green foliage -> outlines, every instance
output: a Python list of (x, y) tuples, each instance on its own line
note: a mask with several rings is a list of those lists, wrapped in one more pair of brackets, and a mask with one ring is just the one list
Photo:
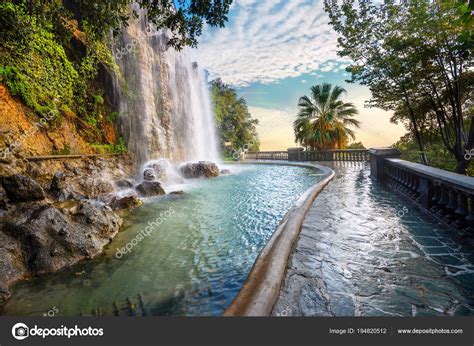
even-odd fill
[(113, 123), (114, 123), (118, 120), (119, 114), (118, 112), (114, 111), (112, 111), (109, 115), (109, 120)]
[[(20, 98), (32, 109), (42, 117), (51, 112), (56, 113), (65, 106), (69, 110), (83, 115), (92, 110), (88, 100), (88, 88), (86, 84), (94, 79), (97, 73), (98, 55), (103, 56), (104, 52), (97, 53), (94, 47), (102, 47), (100, 43), (90, 40), (86, 57), (80, 61), (71, 60), (67, 55), (65, 47), (70, 43), (61, 41), (66, 37), (63, 31), (57, 29), (58, 23), (52, 21), (57, 19), (53, 13), (61, 13), (61, 4), (40, 7), (35, 7), (33, 2), (20, 1), (20, 2), (7, 1), (0, 4), (0, 22), (2, 26), (2, 33), (0, 41), (2, 64), (0, 68), (1, 79), (7, 86), (12, 94)], [(17, 32), (23, 33), (20, 37)]]
[(207, 1), (197, 0), (158, 0), (154, 1), (144, 0), (117, 0), (113, 1), (93, 0), (73, 1), (70, 10), (80, 14), (79, 23), (81, 28), (85, 28), (98, 37), (106, 37), (112, 29), (115, 32), (130, 19), (139, 16), (136, 11), (129, 12), (130, 5), (135, 2), (142, 8), (146, 10), (148, 19), (159, 28), (168, 28), (172, 34), (169, 44), (178, 49), (188, 45), (197, 46), (197, 37), (201, 35), (204, 22), (213, 27), (223, 27), (227, 20), (227, 16), (232, 0), (211, 0)]
[(339, 148), (342, 149), (346, 147), (350, 138), (354, 139), (355, 135), (353, 131), (349, 126), (359, 128), (360, 122), (352, 117), (359, 113), (352, 103), (344, 102), (340, 100), (341, 96), (346, 93), (345, 89), (337, 85), (333, 87), (328, 83), (311, 87), (311, 93), (310, 97), (306, 96), (301, 97), (299, 101), (299, 112), (296, 119), (293, 124), (296, 141), (313, 150), (317, 149), (322, 150)]
[(127, 152), (127, 147), (125, 141), (126, 140), (122, 137), (120, 137), (118, 142), (114, 147), (114, 151), (118, 153), (123, 153)]
[[(0, 81), (6, 85), (13, 96), (19, 97), (22, 101), (41, 117), (47, 117), (52, 114), (57, 115), (53, 122), (49, 121), (48, 125), (53, 127), (59, 124), (61, 120), (60, 114), (74, 118), (76, 114), (83, 120), (77, 121), (87, 140), (95, 140), (101, 137), (101, 131), (98, 127), (107, 111), (104, 104), (103, 91), (97, 88), (95, 80), (100, 63), (112, 70), (117, 69), (110, 51), (102, 40), (86, 27), (86, 53), (82, 58), (75, 54), (71, 54), (74, 50), (71, 44), (72, 32), (77, 29), (64, 21), (70, 14), (63, 6), (61, 1), (56, 1), (46, 4), (34, 1), (14, 1), (10, 0), (0, 3)], [(84, 127), (83, 123), (94, 128)]]
[[(219, 79), (211, 81), (211, 92), (213, 103), (216, 124), (218, 129), (221, 149), (224, 155), (228, 155), (245, 150), (259, 150), (260, 144), (256, 128), (258, 124), (258, 120), (252, 118), (244, 98), (239, 98), (235, 90), (225, 84)], [(226, 147), (225, 143), (231, 143)]]
[(86, 121), (88, 124), (94, 127), (96, 127), (98, 123), (97, 118), (96, 120), (95, 114), (90, 114), (92, 115), (88, 115)]
[(102, 96), (100, 95), (96, 95), (95, 94), (94, 99), (95, 104), (100, 105), (104, 104), (104, 100)]
[(363, 143), (359, 141), (360, 142), (354, 142), (348, 145), (347, 148), (348, 149), (366, 149), (366, 148), (363, 144)]
[(115, 144), (92, 144), (91, 146), (99, 152), (104, 154), (107, 153), (126, 153), (128, 150), (125, 141), (123, 137), (120, 137), (118, 142)]
[[(61, 0), (2, 0), (0, 4), (0, 82), (6, 85), (12, 94), (19, 98), (39, 116), (43, 118), (54, 116), (54, 125), (61, 121), (60, 115), (65, 115), (74, 120), (82, 136), (90, 142), (101, 142), (106, 136), (99, 127), (117, 119), (118, 113), (110, 113), (103, 96), (104, 85), (96, 78), (100, 65), (118, 73), (118, 68), (107, 45), (110, 31), (126, 26), (129, 19), (138, 15), (134, 11), (130, 11), (133, 0), (102, 1), (94, 0), (65, 1)], [(211, 26), (223, 26), (232, 0), (191, 1), (185, 0), (160, 0), (156, 1), (138, 0), (138, 5), (147, 12), (147, 18), (158, 28), (169, 28), (171, 33), (170, 44), (179, 49), (186, 45), (196, 45), (198, 37), (205, 22)], [(126, 151), (125, 143), (122, 139), (113, 146), (113, 151)]]
[[(474, 84), (472, 51), (473, 41), (472, 19), (470, 13), (472, 6), (460, 1), (445, 1), (413, 0), (400, 3), (394, 0), (386, 0), (382, 3), (359, 0), (356, 5), (355, 0), (349, 0), (340, 5), (334, 1), (325, 1), (325, 8), (329, 15), (333, 26), (340, 36), (338, 40), (340, 49), (338, 53), (343, 57), (351, 59), (353, 63), (347, 69), (352, 75), (351, 82), (356, 82), (368, 86), (372, 93), (369, 106), (395, 111), (394, 121), (402, 121), (413, 134), (420, 151), (424, 151), (423, 132), (435, 130), (446, 148), (454, 157), (457, 163), (456, 172), (464, 173), (468, 162), (463, 158), (465, 150), (470, 150), (474, 144), (474, 126), (467, 126), (470, 119), (464, 113), (472, 99)], [(422, 162), (426, 163), (426, 156), (421, 154)]]
[[(51, 26), (41, 22), (38, 18), (27, 13), (25, 8), (22, 4), (16, 5), (10, 2), (2, 2), (0, 6), (0, 23), (12, 22), (2, 28), (2, 35), (0, 39), (0, 46), (4, 48), (1, 53), (2, 63), (0, 67), (2, 81), (7, 85), (12, 94), (19, 97), (30, 107), (39, 114), (44, 116), (50, 112), (58, 113), (58, 108), (62, 105), (73, 106), (75, 85), (78, 75), (72, 64), (68, 59), (62, 45), (57, 42), (54, 35), (51, 31)], [(19, 38), (17, 32), (22, 32), (25, 37)]]
[(5, 83), (8, 87), (12, 95), (19, 96), (25, 93), (25, 85), (21, 78), (20, 74), (16, 68), (11, 66), (0, 66), (0, 81)]
[[(439, 138), (431, 138), (430, 141), (426, 141), (427, 145), (425, 147), (425, 153), (431, 166), (442, 169), (455, 172), (456, 166), (456, 160), (447, 150), (444, 146), (442, 140)], [(400, 150), (402, 159), (413, 162), (419, 162), (420, 158), (420, 153), (416, 141), (411, 133), (409, 133), (404, 136), (396, 143), (393, 146)], [(474, 161), (469, 163), (467, 170), (467, 175), (474, 176)]]

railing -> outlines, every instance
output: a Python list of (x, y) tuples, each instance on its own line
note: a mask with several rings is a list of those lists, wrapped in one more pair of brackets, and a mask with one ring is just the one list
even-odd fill
[(60, 155), (38, 156), (34, 156), (26, 157), (24, 158), (28, 161), (40, 161), (51, 160), (72, 159), (92, 158), (95, 157), (101, 157), (120, 156), (125, 154), (123, 153), (107, 153), (105, 154), (80, 154), (64, 155)]
[(245, 159), (250, 160), (278, 160), (301, 161), (342, 161), (346, 162), (351, 161), (357, 162), (369, 160), (368, 150), (362, 149), (349, 149), (347, 150), (335, 150), (313, 151), (294, 150), (284, 151), (257, 151), (249, 152), (245, 154)]
[(288, 152), (286, 151), (252, 151), (245, 154), (245, 159), (256, 160), (288, 160)]
[(345, 161), (343, 162), (352, 161), (368, 161), (369, 157), (368, 150), (362, 149), (343, 149), (339, 150), (333, 150), (311, 151), (300, 151), (292, 152), (290, 160), (299, 161)]
[(472, 230), (474, 226), (474, 178), (419, 164), (398, 159), (386, 158), (384, 168), (386, 177), (384, 182), (391, 188), (398, 191), (446, 221), (458, 227), (463, 228), (467, 227)]

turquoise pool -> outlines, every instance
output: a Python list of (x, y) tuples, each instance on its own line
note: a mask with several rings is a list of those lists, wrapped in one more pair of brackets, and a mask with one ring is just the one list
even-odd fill
[[(101, 256), (57, 273), (19, 283), (13, 287), (13, 297), (3, 309), (1, 314), (22, 316), (47, 314), (52, 311), (59, 316), (94, 315), (169, 315), (201, 316), (220, 315), (238, 293), (256, 258), (289, 208), (304, 192), (324, 176), (318, 169), (306, 167), (275, 165), (230, 165), (231, 174), (208, 180), (197, 180), (185, 185), (185, 195), (169, 195), (148, 200), (144, 205), (127, 216), (121, 231)], [(127, 250), (118, 254), (117, 249), (123, 248)], [(149, 222), (156, 222), (152, 230)]]

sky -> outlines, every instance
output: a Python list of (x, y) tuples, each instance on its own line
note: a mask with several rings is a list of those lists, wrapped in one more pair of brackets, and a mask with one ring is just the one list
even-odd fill
[(364, 107), (364, 101), (370, 100), (370, 92), (366, 87), (345, 82), (349, 77), (344, 68), (350, 62), (337, 56), (337, 34), (328, 23), (329, 19), (323, 8), (323, 0), (234, 0), (229, 13), (229, 20), (224, 28), (215, 28), (205, 27), (196, 51), (198, 63), (209, 72), (211, 79), (219, 78), (236, 89), (239, 95), (246, 100), (253, 117), (259, 119), (260, 123), (257, 128), (261, 142), (260, 150), (284, 150), (295, 145), (292, 124), (298, 111), (298, 99), (304, 95), (309, 95), (310, 86), (326, 82), (343, 86), (347, 91), (344, 100), (355, 104), (359, 111), (357, 118), (362, 123), (361, 128), (356, 129), (356, 141), (361, 141), (366, 147), (389, 146), (397, 141), (405, 132), (403, 126), (390, 123), (391, 113), (380, 109)]

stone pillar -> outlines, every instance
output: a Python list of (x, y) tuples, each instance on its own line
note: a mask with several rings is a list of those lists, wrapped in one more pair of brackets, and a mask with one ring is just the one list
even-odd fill
[(372, 148), (368, 150), (370, 157), (371, 177), (375, 180), (382, 182), (385, 178), (385, 158), (398, 158), (402, 155), (399, 150), (394, 148)]
[(298, 147), (294, 148), (288, 148), (288, 161), (301, 161), (301, 154), (304, 150), (304, 148)]
[(419, 186), (418, 190), (419, 196), (419, 202), (424, 208), (429, 209), (430, 207), (430, 203), (431, 199), (430, 192), (431, 188), (429, 182), (429, 180), (423, 177), (419, 177)]

